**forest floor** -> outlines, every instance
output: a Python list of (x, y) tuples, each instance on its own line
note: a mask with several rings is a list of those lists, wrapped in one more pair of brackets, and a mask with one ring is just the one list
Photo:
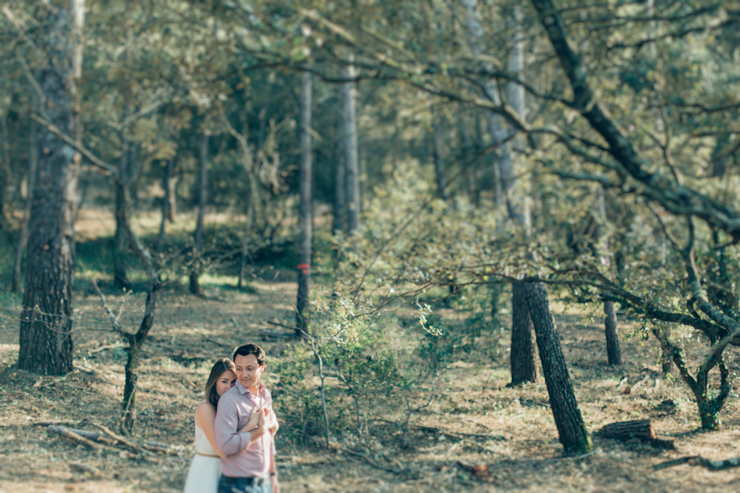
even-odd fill
[[(595, 453), (585, 458), (563, 458), (543, 381), (516, 389), (508, 389), (507, 333), (482, 335), (481, 346), (490, 349), (450, 363), (445, 370), (453, 383), (428, 408), (413, 418), (410, 446), (385, 459), (402, 475), (379, 469), (362, 459), (339, 450), (296, 447), (290, 443), (278, 442), (281, 479), (285, 492), (362, 491), (651, 491), (740, 491), (740, 470), (713, 472), (686, 465), (653, 472), (652, 465), (681, 456), (698, 455), (719, 459), (740, 456), (740, 403), (734, 392), (722, 414), (724, 429), (714, 433), (697, 432), (697, 412), (683, 384), (658, 373), (658, 349), (653, 341), (634, 337), (622, 341), (624, 366), (618, 370), (606, 366), (602, 327), (553, 303), (560, 336), (585, 422), (592, 432), (608, 422), (653, 417), (659, 435), (676, 441), (677, 451), (656, 450), (647, 445), (594, 438)], [(229, 355), (234, 347), (247, 341), (259, 341), (270, 356), (279, 356), (287, 344), (261, 340), (260, 331), (269, 328), (268, 320), (291, 320), (295, 283), (273, 277), (253, 280), (249, 294), (212, 285), (205, 300), (170, 291), (162, 296), (152, 340), (147, 342), (139, 379), (137, 440), (150, 440), (176, 446), (180, 456), (162, 456), (159, 463), (139, 462), (110, 454), (103, 456), (63, 438), (47, 434), (45, 423), (53, 420), (91, 431), (98, 422), (115, 429), (120, 410), (125, 354), (117, 337), (111, 332), (93, 290), (78, 286), (76, 297), (75, 371), (63, 378), (41, 377), (12, 369), (18, 350), (19, 297), (0, 297), (0, 492), (176, 492), (182, 489), (193, 450), (193, 413), (213, 359)], [(128, 296), (122, 320), (133, 327), (143, 304), (143, 293)], [(478, 481), (457, 463), (487, 464), (491, 482)], [(101, 470), (99, 478), (71, 470), (70, 462), (83, 462)], [(110, 295), (111, 306), (120, 306), (124, 297)], [(737, 371), (738, 361), (733, 354), (729, 366)], [(489, 357), (497, 345), (502, 356)]]
[[(518, 388), (508, 388), (508, 331), (495, 328), (475, 341), (475, 350), (451, 359), (443, 369), (449, 383), (442, 386), (431, 405), (412, 417), (408, 446), (373, 455), (370, 460), (352, 455), (344, 445), (332, 450), (297, 445), (278, 433), (279, 469), (284, 492), (437, 491), (627, 491), (631, 492), (740, 491), (740, 469), (715, 472), (685, 465), (653, 472), (654, 464), (691, 454), (720, 460), (740, 456), (740, 404), (735, 387), (722, 414), (723, 430), (712, 433), (699, 433), (696, 407), (684, 383), (659, 372), (659, 350), (653, 338), (627, 337), (635, 327), (620, 319), (624, 365), (620, 368), (607, 367), (602, 324), (589, 321), (578, 309), (567, 308), (551, 296), (559, 334), (585, 423), (591, 432), (610, 422), (652, 417), (660, 437), (675, 440), (676, 450), (663, 450), (639, 443), (624, 443), (593, 437), (595, 452), (587, 457), (563, 458), (543, 381)], [(81, 213), (76, 229), (80, 237), (75, 298), (75, 371), (64, 377), (42, 377), (14, 370), (18, 352), (20, 297), (0, 293), (0, 492), (181, 492), (193, 452), (193, 416), (212, 362), (245, 342), (259, 342), (268, 354), (267, 384), (272, 381), (268, 358), (280, 358), (289, 343), (262, 340), (262, 330), (276, 328), (267, 321), (292, 322), (295, 296), (294, 274), (266, 268), (250, 279), (249, 289), (241, 292), (228, 286), (234, 279), (203, 276), (205, 298), (196, 298), (178, 289), (167, 289), (161, 294), (151, 339), (145, 344), (137, 395), (139, 413), (135, 439), (170, 444), (179, 455), (159, 457), (158, 463), (141, 462), (106, 452), (102, 455), (46, 431), (49, 421), (93, 431), (98, 423), (116, 430), (124, 381), (125, 352), (119, 337), (113, 333), (88, 277), (104, 278), (97, 263), (107, 264), (97, 239), (101, 231), (113, 229), (109, 215)], [(107, 295), (113, 309), (123, 306), (121, 321), (131, 331), (143, 311), (143, 292), (126, 295)], [(458, 463), (487, 464), (489, 481), (480, 481)], [(82, 463), (100, 469), (99, 477), (73, 471), (70, 463)], [(452, 323), (467, 314), (440, 308), (436, 311)], [(727, 361), (731, 372), (740, 370), (736, 349), (731, 347)], [(147, 216), (139, 220), (142, 230), (156, 232), (156, 221)], [(403, 414), (387, 409), (382, 418), (401, 421)], [(701, 354), (688, 354), (694, 363)]]

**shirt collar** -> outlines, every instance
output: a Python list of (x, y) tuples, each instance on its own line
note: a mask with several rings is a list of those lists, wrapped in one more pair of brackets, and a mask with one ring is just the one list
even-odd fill
[[(239, 390), (242, 395), (247, 395), (251, 396), (252, 395), (250, 391), (238, 380), (236, 382), (236, 386)], [(261, 395), (263, 391), (264, 388), (265, 390), (264, 384), (261, 382), (258, 390)]]

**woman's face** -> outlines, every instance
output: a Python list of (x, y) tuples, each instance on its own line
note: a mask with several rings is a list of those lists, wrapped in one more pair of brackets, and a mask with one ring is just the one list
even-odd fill
[(231, 370), (227, 370), (220, 376), (217, 382), (216, 387), (217, 392), (220, 398), (226, 391), (232, 388), (235, 384), (236, 380), (236, 375)]

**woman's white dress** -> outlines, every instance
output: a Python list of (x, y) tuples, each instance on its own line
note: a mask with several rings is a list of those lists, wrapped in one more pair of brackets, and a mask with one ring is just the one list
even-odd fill
[(195, 442), (196, 454), (192, 460), (184, 489), (184, 493), (217, 493), (219, 480), (221, 475), (221, 461), (212, 447), (203, 430), (195, 424)]

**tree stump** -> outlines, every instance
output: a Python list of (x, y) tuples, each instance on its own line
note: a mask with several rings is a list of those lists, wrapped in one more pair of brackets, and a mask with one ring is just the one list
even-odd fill
[(595, 433), (596, 436), (613, 439), (626, 442), (632, 440), (637, 440), (648, 443), (659, 448), (674, 449), (675, 447), (673, 441), (661, 439), (656, 436), (651, 418), (642, 420), (636, 420), (612, 423), (603, 427)]

